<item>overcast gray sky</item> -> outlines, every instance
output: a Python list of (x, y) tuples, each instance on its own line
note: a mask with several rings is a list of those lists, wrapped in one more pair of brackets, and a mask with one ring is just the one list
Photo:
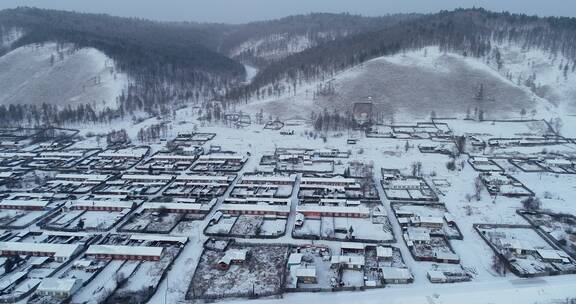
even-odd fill
[(576, 0), (0, 0), (0, 9), (21, 6), (29, 6), (97, 13), (106, 13), (119, 16), (126, 16), (168, 21), (186, 21), (240, 23), (250, 21), (270, 19), (301, 13), (318, 12), (332, 12), (336, 13), (345, 12), (373, 16), (394, 13), (419, 12), (417, 13), (434, 12), (444, 9), (453, 9), (459, 7), (482, 7), (496, 11), (507, 11), (520, 13), (535, 14), (543, 16), (565, 16), (576, 17)]

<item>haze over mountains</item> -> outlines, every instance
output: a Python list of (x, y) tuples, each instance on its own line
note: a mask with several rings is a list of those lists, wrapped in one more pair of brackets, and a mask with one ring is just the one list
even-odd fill
[[(534, 115), (558, 111), (574, 111), (576, 92), (576, 18), (543, 18), (505, 13), (495, 13), (480, 9), (466, 9), (428, 14), (404, 14), (379, 17), (365, 17), (346, 14), (315, 14), (292, 16), (276, 20), (236, 25), (181, 22), (163, 23), (145, 20), (29, 8), (0, 10), (0, 77), (2, 84), (0, 115), (7, 123), (28, 122), (57, 124), (82, 120), (109, 120), (135, 114), (164, 115), (182, 106), (196, 104), (214, 111), (211, 101), (220, 100), (218, 112), (233, 107), (251, 112), (263, 110), (271, 116), (292, 117), (308, 117), (311, 112), (332, 111), (349, 112), (352, 104), (371, 98), (383, 119), (401, 119), (405, 117), (472, 115), (479, 112), (493, 118), (518, 116), (521, 111)], [(246, 83), (246, 71), (258, 73)], [(38, 108), (43, 103), (51, 104), (50, 110)]]

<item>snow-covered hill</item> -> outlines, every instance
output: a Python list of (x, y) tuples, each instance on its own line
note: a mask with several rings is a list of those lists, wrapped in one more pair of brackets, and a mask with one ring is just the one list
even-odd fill
[[(523, 82), (516, 82), (517, 75), (531, 75), (533, 69), (544, 69), (547, 63), (551, 68), (560, 62), (548, 62), (544, 56), (540, 63), (517, 62), (514, 51), (501, 50), (503, 63), (501, 70), (497, 69), (489, 58), (478, 59), (451, 53), (443, 53), (436, 47), (429, 47), (422, 50), (401, 53), (396, 55), (377, 58), (343, 72), (323, 83), (324, 87), (330, 81), (335, 93), (322, 96), (316, 94), (319, 83), (298, 87), (296, 94), (291, 93), (280, 98), (256, 101), (246, 106), (245, 111), (254, 112), (262, 109), (266, 112), (278, 117), (289, 118), (294, 116), (307, 117), (311, 111), (320, 111), (324, 109), (342, 111), (351, 110), (353, 103), (366, 101), (370, 98), (376, 107), (386, 120), (393, 119), (397, 121), (428, 118), (432, 115), (439, 117), (457, 117), (474, 116), (475, 112), (483, 112), (485, 118), (494, 119), (529, 117), (533, 116), (546, 117), (551, 113), (558, 112), (557, 100), (548, 100), (548, 96), (536, 93)], [(566, 80), (537, 71), (536, 81), (540, 80), (549, 87), (548, 91), (564, 97), (574, 93), (576, 76), (571, 73)]]
[(64, 46), (53, 43), (48, 43), (41, 45), (31, 45), (18, 48), (0, 57), (0, 104), (39, 104), (43, 103), (56, 104), (63, 106), (71, 104), (90, 104), (99, 109), (105, 106), (115, 107), (117, 98), (128, 83), (128, 78), (125, 74), (117, 72), (113, 61), (100, 51), (92, 48), (75, 49), (69, 45)]

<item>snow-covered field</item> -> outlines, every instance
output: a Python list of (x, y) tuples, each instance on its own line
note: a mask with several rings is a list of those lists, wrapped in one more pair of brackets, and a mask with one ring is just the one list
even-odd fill
[(114, 62), (103, 53), (93, 48), (84, 48), (76, 50), (70, 45), (58, 45), (54, 43), (47, 43), (20, 47), (0, 57), (0, 104), (56, 104), (60, 106), (83, 104), (89, 103), (96, 109), (107, 107), (115, 108), (117, 104), (117, 98), (126, 87), (129, 81), (127, 75), (116, 70)]

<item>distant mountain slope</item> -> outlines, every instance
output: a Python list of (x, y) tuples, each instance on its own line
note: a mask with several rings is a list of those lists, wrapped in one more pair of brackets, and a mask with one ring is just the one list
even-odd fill
[(268, 96), (281, 95), (304, 83), (330, 78), (333, 74), (379, 56), (396, 54), (402, 51), (420, 49), (426, 46), (438, 46), (443, 50), (478, 58), (484, 58), (495, 55), (493, 45), (512, 43), (527, 48), (540, 49), (551, 54), (563, 56), (570, 67), (574, 65), (576, 58), (576, 18), (543, 18), (505, 13), (495, 13), (480, 9), (463, 9), (430, 14), (399, 22), (381, 29), (365, 32), (326, 42), (291, 55), (270, 64), (261, 70), (250, 85), (230, 93), (228, 97), (232, 100), (243, 100), (264, 95)]
[(241, 61), (255, 65), (261, 68), (270, 63), (326, 42), (365, 32), (384, 28), (410, 19), (419, 18), (419, 14), (399, 14), (376, 17), (369, 17), (347, 14), (311, 13), (312, 14), (289, 16), (281, 19), (248, 23), (229, 27), (228, 31), (223, 35), (220, 50)]
[(267, 113), (287, 119), (295, 116), (308, 117), (311, 112), (321, 113), (324, 109), (344, 113), (352, 110), (353, 102), (366, 102), (370, 96), (376, 115), (387, 121), (406, 121), (414, 119), (428, 119), (432, 115), (439, 117), (477, 117), (481, 111), (485, 119), (520, 118), (523, 108), (525, 112), (524, 117), (531, 117), (533, 109), (535, 114), (544, 113), (555, 107), (533, 94), (527, 87), (518, 85), (501, 75), (494, 69), (482, 61), (452, 53), (444, 53), (435, 48), (427, 48), (423, 50), (373, 59), (337, 75), (331, 80), (322, 84), (327, 87), (329, 82), (334, 91), (327, 94), (318, 94), (318, 86), (301, 87), (296, 96), (251, 103), (243, 107), (243, 111), (256, 112), (262, 109)]
[[(91, 104), (106, 96), (106, 102), (114, 104), (116, 110), (91, 116), (104, 120), (139, 112), (157, 115), (170, 112), (170, 108), (189, 102), (200, 102), (212, 99), (244, 80), (246, 73), (243, 65), (217, 51), (222, 25), (203, 25), (191, 23), (165, 23), (129, 18), (30, 8), (18, 8), (0, 11), (0, 29), (21, 29), (20, 35), (11, 35), (12, 39), (3, 39), (5, 47), (0, 50), (0, 55), (20, 47), (41, 43), (73, 44), (75, 49), (91, 49), (99, 51), (110, 59), (116, 70), (125, 74), (132, 80), (128, 89), (115, 103), (111, 95), (117, 95), (117, 88), (112, 94), (107, 90), (82, 94), (78, 91), (89, 76), (98, 71), (93, 68), (83, 71), (85, 67), (72, 58), (64, 74), (75, 75), (70, 87), (66, 84), (60, 84), (59, 78), (66, 79), (62, 74), (52, 78), (53, 84), (48, 84), (49, 78), (31, 78), (23, 90), (20, 74), (3, 74), (5, 81), (14, 86), (6, 88), (2, 103), (16, 104), (38, 104), (42, 102), (52, 103), (61, 106), (53, 111), (55, 117), (45, 119), (50, 123), (72, 115), (58, 115), (63, 106), (70, 104)], [(59, 103), (49, 97), (50, 87), (66, 92)], [(62, 72), (55, 69), (49, 72), (41, 69), (34, 72), (28, 68), (28, 73), (41, 75)], [(84, 58), (86, 66), (93, 66), (89, 58)], [(35, 54), (29, 54), (31, 62), (36, 60)], [(21, 65), (12, 69), (24, 69)]]
[(117, 99), (128, 86), (128, 78), (126, 74), (116, 71), (113, 61), (101, 52), (92, 48), (86, 48), (76, 49), (70, 46), (58, 46), (54, 42), (42, 45), (33, 45), (20, 47), (1, 57), (0, 58), (0, 104), (50, 104), (64, 106), (68, 105), (89, 104), (95, 109), (103, 109), (106, 105), (114, 109), (117, 105)]
[[(3, 49), (0, 54), (29, 44), (50, 42), (72, 43), (79, 48), (95, 48), (113, 60), (117, 69), (127, 74), (134, 82), (129, 91), (120, 101), (123, 111), (143, 110), (155, 115), (167, 111), (166, 107), (173, 103), (206, 101), (228, 93), (247, 79), (252, 79), (255, 69), (246, 70), (242, 63), (251, 64), (260, 69), (275, 61), (328, 41), (397, 23), (417, 15), (395, 15), (380, 17), (366, 17), (343, 14), (313, 14), (293, 16), (275, 20), (236, 25), (214, 24), (202, 24), (187, 22), (158, 22), (96, 14), (89, 14), (31, 8), (27, 7), (0, 11), (0, 25)], [(16, 94), (5, 102), (22, 103)], [(8, 31), (17, 28), (18, 32)]]

